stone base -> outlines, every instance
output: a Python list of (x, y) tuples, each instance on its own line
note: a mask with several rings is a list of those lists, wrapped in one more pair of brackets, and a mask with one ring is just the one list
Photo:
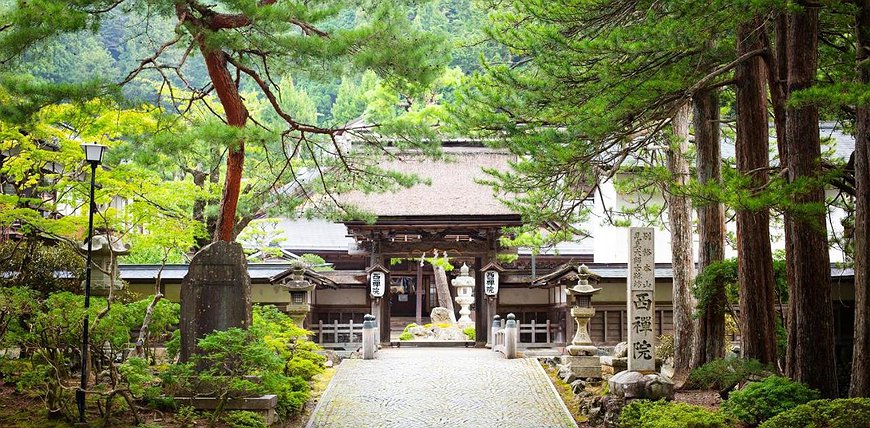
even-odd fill
[[(267, 425), (271, 425), (277, 422), (277, 395), (265, 395), (260, 397), (240, 398), (228, 399), (225, 405), (223, 411), (240, 410), (253, 411), (263, 416)], [(215, 410), (220, 402), (219, 398), (209, 397), (175, 397), (174, 400), (181, 406), (190, 406), (198, 410)]]
[(559, 370), (559, 375), (564, 379), (571, 379), (565, 383), (571, 383), (572, 380), (589, 378), (596, 379), (600, 379), (602, 375), (600, 357), (596, 356), (582, 356), (560, 355), (557, 359)]
[(671, 379), (663, 375), (657, 373), (645, 374), (635, 371), (629, 371), (625, 370), (618, 373), (609, 379), (608, 383), (610, 394), (621, 398), (630, 399), (640, 398), (654, 400), (664, 399), (668, 400), (672, 400), (674, 396), (674, 384)]
[[(611, 376), (628, 369), (628, 358), (618, 358), (610, 356), (602, 356), (601, 361), (602, 374), (605, 376)], [(661, 373), (663, 362), (661, 359), (656, 359), (656, 371)]]

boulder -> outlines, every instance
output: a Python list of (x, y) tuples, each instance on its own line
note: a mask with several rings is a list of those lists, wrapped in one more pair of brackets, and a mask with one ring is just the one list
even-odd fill
[(627, 358), (628, 354), (628, 346), (627, 342), (620, 342), (614, 347), (612, 356), (615, 358)]
[(627, 399), (641, 398), (655, 400), (661, 399), (672, 400), (674, 396), (674, 384), (671, 379), (663, 375), (656, 373), (644, 374), (640, 372), (627, 370), (618, 373), (609, 379), (608, 383), (611, 395)]
[(436, 307), (432, 309), (430, 314), (431, 322), (434, 324), (441, 324), (445, 323), (452, 324), (452, 321), (450, 312), (447, 308), (441, 307)]

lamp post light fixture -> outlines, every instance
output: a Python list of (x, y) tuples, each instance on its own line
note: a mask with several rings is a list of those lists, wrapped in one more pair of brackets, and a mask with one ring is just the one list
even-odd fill
[(88, 312), (90, 305), (92, 250), (94, 208), (95, 176), (98, 165), (102, 162), (102, 158), (108, 148), (104, 145), (94, 144), (82, 144), (81, 146), (85, 154), (85, 159), (91, 167), (89, 202), (89, 210), (85, 280), (85, 297), (84, 306), (85, 310), (81, 351), (81, 373), (80, 386), (76, 393), (76, 398), (80, 423), (85, 423), (85, 392), (87, 387), (88, 373), (88, 353), (89, 321)]

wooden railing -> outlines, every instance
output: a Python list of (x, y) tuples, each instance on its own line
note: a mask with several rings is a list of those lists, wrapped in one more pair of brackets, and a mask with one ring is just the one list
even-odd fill
[[(558, 345), (555, 340), (559, 325), (553, 324), (548, 320), (544, 323), (538, 323), (533, 319), (529, 324), (519, 324), (519, 332), (520, 347), (550, 347)], [(529, 334), (530, 340), (528, 341), (521, 340)]]
[(345, 347), (351, 344), (362, 344), (363, 327), (363, 323), (354, 323), (352, 320), (348, 323), (341, 323), (337, 320), (332, 323), (325, 323), (321, 320), (315, 325), (311, 326), (314, 340), (323, 347)]

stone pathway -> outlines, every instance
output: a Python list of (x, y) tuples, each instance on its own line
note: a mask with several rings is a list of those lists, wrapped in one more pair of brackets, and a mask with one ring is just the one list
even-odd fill
[(490, 350), (455, 348), (382, 349), (375, 360), (343, 360), (308, 422), (308, 428), (323, 427), (396, 427), (407, 428), (446, 427), (491, 427), (512, 428), (577, 427), (540, 364), (535, 359), (520, 359), (508, 360)]

